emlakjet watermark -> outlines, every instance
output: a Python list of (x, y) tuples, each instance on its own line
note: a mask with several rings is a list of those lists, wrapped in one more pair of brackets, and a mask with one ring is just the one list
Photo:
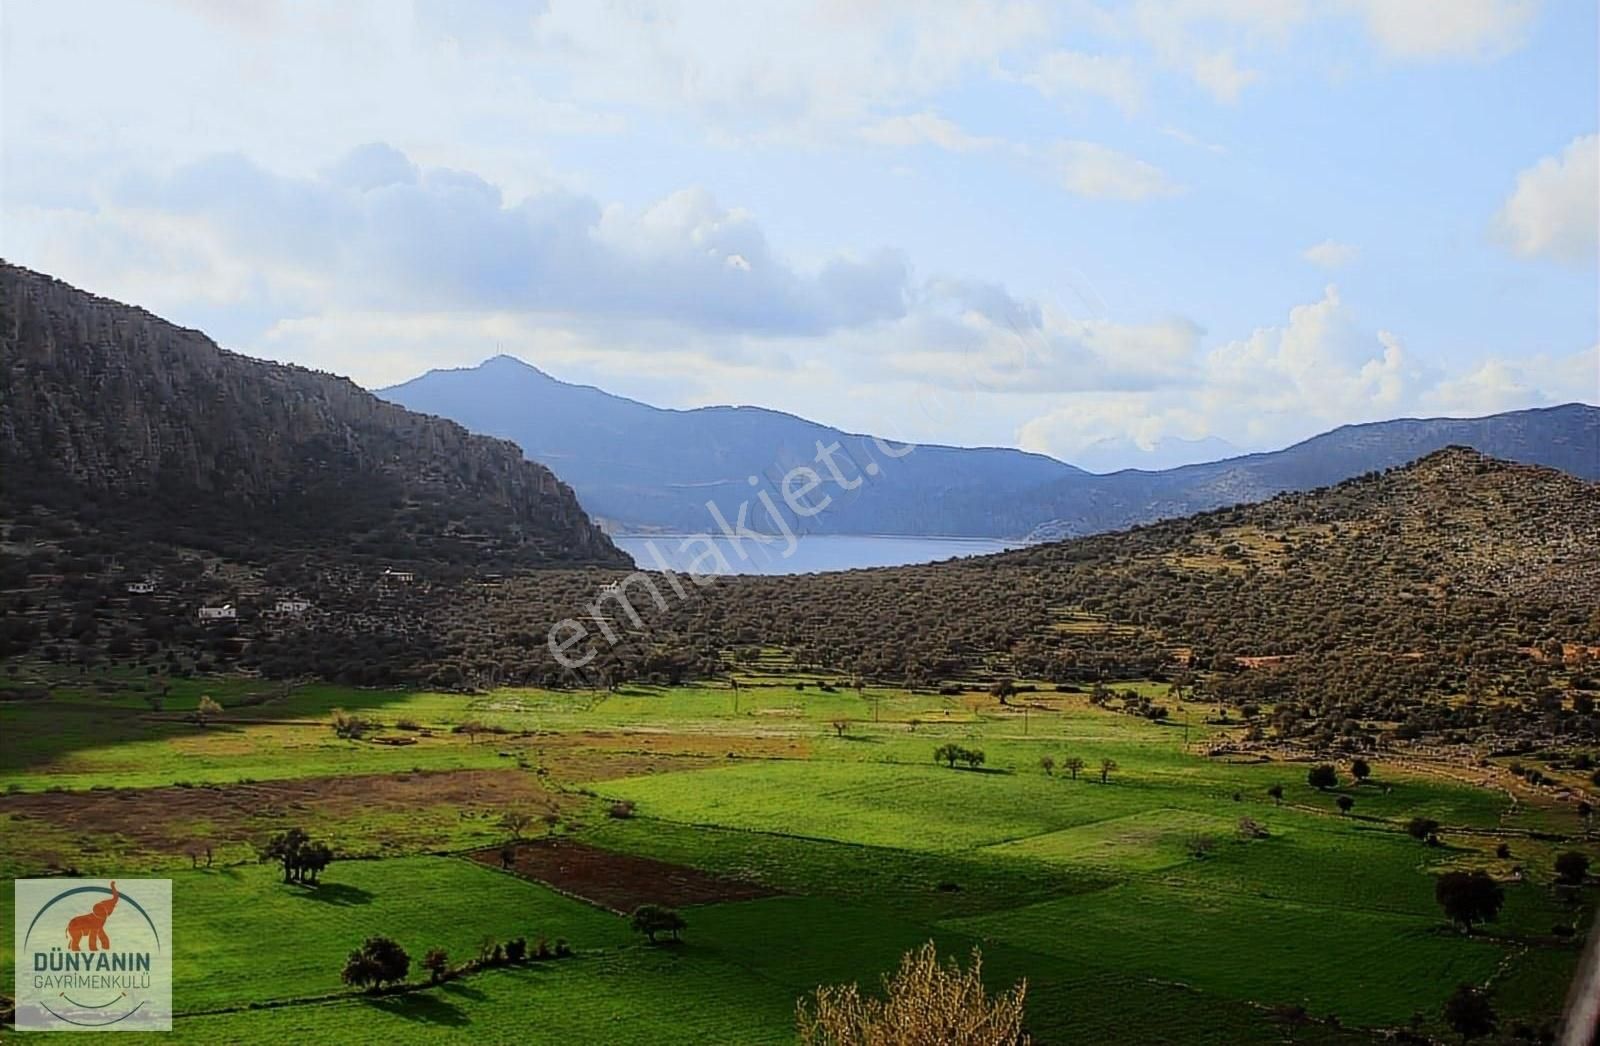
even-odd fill
[[(683, 537), (678, 550), (679, 561), (688, 561), (688, 577), (695, 586), (703, 587), (734, 570), (723, 550), (725, 546), (743, 562), (751, 559), (745, 543), (764, 551), (776, 546), (779, 558), (788, 558), (797, 550), (799, 539), (770, 490), (756, 490), (756, 511), (778, 533), (751, 529), (752, 504), (743, 500), (731, 521), (714, 499), (704, 504), (718, 531)], [(858, 446), (859, 461), (837, 441), (827, 445), (818, 439), (814, 464), (790, 467), (775, 484), (783, 504), (797, 521), (817, 517), (833, 503), (834, 497), (824, 486), (829, 482), (841, 492), (852, 492), (884, 471), (877, 458)], [(590, 621), (609, 645), (616, 647), (622, 638), (604, 612), (607, 600), (637, 628), (644, 628), (644, 618), (632, 601), (635, 589), (644, 591), (659, 611), (666, 611), (670, 605), (651, 571), (637, 570), (620, 582), (607, 583), (587, 610)], [(598, 647), (590, 641), (591, 627), (576, 618), (566, 618), (550, 627), (547, 646), (557, 663), (570, 670), (581, 670), (597, 657)], [(654, 542), (646, 542), (660, 575), (680, 601), (692, 596)], [(864, 437), (885, 460), (903, 459), (917, 448), (914, 444), (895, 445), (878, 437)], [(761, 487), (761, 477), (746, 477), (751, 488)], [(840, 458), (854, 468), (852, 474), (841, 466)]]
[(53, 878), (15, 880), (16, 1029), (25, 1031), (100, 1030), (170, 1031), (172, 1018), (171, 881), (151, 879), (98, 880)]

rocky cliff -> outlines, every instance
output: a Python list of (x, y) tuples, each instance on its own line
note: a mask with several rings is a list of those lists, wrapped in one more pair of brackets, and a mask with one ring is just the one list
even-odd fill
[(252, 560), (268, 560), (289, 550), (319, 550), (400, 560), (532, 566), (583, 563), (626, 565), (627, 560), (591, 522), (568, 487), (510, 442), (472, 434), (455, 423), (381, 401), (344, 378), (303, 368), (264, 362), (224, 351), (198, 331), (179, 328), (137, 308), (99, 298), (37, 273), (0, 262), (0, 512), (10, 516), (42, 510), (105, 534), (191, 545)]

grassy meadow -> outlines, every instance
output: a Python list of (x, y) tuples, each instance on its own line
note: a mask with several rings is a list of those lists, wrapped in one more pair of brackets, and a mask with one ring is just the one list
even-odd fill
[[(792, 1042), (795, 1000), (819, 984), (855, 981), (872, 988), (905, 950), (931, 938), (949, 955), (981, 949), (986, 977), (996, 988), (1027, 979), (1029, 1026), (1037, 1041), (1366, 1042), (1405, 1026), (1441, 1035), (1440, 1003), (1460, 983), (1488, 986), (1502, 1015), (1537, 1025), (1555, 1016), (1579, 950), (1554, 927), (1588, 928), (1594, 894), (1552, 884), (1553, 855), (1583, 843), (1570, 811), (1472, 772), (1374, 759), (1372, 780), (1321, 791), (1306, 784), (1307, 761), (1227, 762), (1201, 753), (1242, 724), (1209, 722), (1215, 708), (1172, 700), (1163, 684), (1137, 683), (1173, 708), (1167, 724), (1093, 707), (1084, 694), (1034, 691), (1003, 705), (986, 695), (941, 696), (752, 672), (740, 687), (624, 688), (614, 693), (505, 690), (475, 696), (271, 684), (236, 678), (174, 680), (158, 703), (146, 678), (59, 679), (49, 700), (0, 704), (0, 820), (7, 873), (158, 874), (173, 878), (179, 1041), (343, 1040), (697, 1042)], [(650, 946), (616, 912), (465, 856), (505, 841), (508, 809), (538, 818), (525, 831), (768, 886), (773, 896), (693, 905), (681, 942)], [(572, 958), (483, 971), (408, 992), (367, 996), (339, 983), (344, 954), (380, 932), (411, 952), (413, 983), (428, 948), (468, 959), (487, 938), (566, 939)], [(1432, 895), (1436, 873), (1482, 866), (1506, 884), (1501, 918), (1468, 937), (1446, 923)], [(286, 884), (255, 848), (290, 824), (304, 827), (340, 854), (316, 888)], [(377, 720), (364, 740), (340, 739), (329, 726), (335, 708)], [(985, 752), (979, 768), (935, 762), (934, 749), (949, 742)], [(1440, 821), (1442, 845), (1426, 847), (1403, 830), (1415, 815)], [(204, 694), (223, 707), (203, 724), (189, 718)], [(1275, 1014), (1298, 1005), (1312, 1023), (1291, 1029)], [(14, 956), (0, 941), (0, 977), (10, 983)], [(1242, 817), (1266, 831), (1245, 839)]]

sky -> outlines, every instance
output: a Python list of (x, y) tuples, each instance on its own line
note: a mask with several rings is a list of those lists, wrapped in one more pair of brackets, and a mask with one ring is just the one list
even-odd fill
[(1402, 416), (1471, 415), (1600, 397), (1598, 10), (1592, 0), (965, 0), (712, 3), (426, 0), (335, 4), (7, 0), (0, 4), (0, 256), (207, 332), (227, 349), (344, 374), (372, 389), (505, 352), (555, 375), (669, 407), (752, 403), (899, 440), (1022, 447), (1095, 468), (1156, 467), (1287, 444), (1341, 424)]

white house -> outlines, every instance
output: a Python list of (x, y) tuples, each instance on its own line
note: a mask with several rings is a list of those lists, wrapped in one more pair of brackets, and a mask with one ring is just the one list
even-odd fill
[(404, 583), (410, 583), (414, 581), (414, 574), (409, 571), (397, 571), (391, 568), (386, 568), (381, 576), (382, 580)]
[(149, 594), (155, 592), (157, 587), (155, 582), (147, 579), (127, 583), (126, 590), (131, 594)]
[(311, 601), (298, 597), (276, 600), (275, 613), (297, 615), (311, 608)]
[(201, 621), (235, 620), (237, 616), (237, 609), (231, 604), (225, 604), (219, 607), (201, 607), (198, 611), (198, 616)]

